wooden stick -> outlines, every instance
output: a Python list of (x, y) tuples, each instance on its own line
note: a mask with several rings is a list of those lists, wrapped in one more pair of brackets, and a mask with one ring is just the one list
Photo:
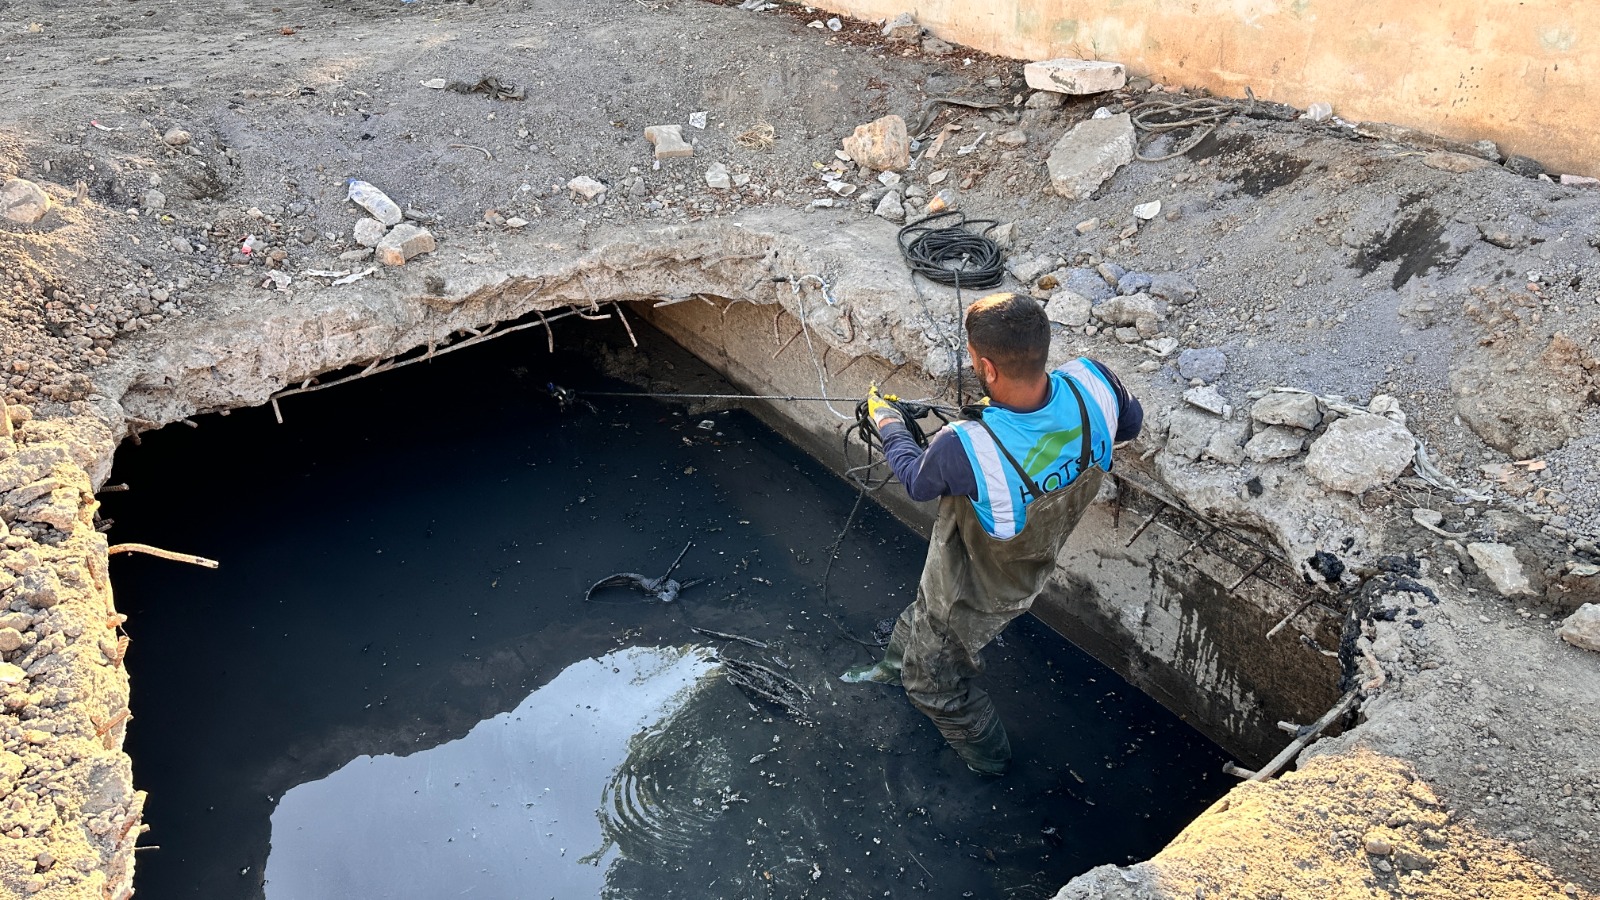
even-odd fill
[(737, 641), (761, 649), (768, 649), (769, 645), (763, 642), (734, 634), (722, 632), (691, 626), (691, 631), (713, 638)]
[(183, 562), (216, 570), (219, 566), (218, 562), (196, 555), (179, 553), (165, 550), (141, 543), (124, 543), (110, 547), (107, 551), (108, 555), (127, 552), (136, 552), (154, 556), (172, 561)]
[(670, 576), (676, 569), (693, 545), (692, 540), (687, 543), (685, 547), (680, 553), (673, 563), (662, 577), (664, 579)]
[(1262, 781), (1274, 775), (1291, 761), (1307, 744), (1335, 721), (1349, 711), (1362, 694), (1361, 690), (1352, 690), (1344, 695), (1338, 703), (1308, 728), (1262, 768), (1253, 772), (1242, 769), (1230, 763), (1224, 766), (1224, 771), (1244, 778), (1249, 781)]
[(493, 157), (489, 150), (478, 146), (460, 143), (453, 143), (448, 145), (450, 149), (464, 149), (475, 150), (484, 154), (487, 161), (493, 162)]

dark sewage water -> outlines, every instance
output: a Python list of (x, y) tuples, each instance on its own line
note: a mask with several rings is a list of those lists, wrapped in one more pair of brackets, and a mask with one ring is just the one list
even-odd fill
[[(972, 775), (896, 688), (838, 683), (836, 673), (872, 657), (834, 624), (864, 636), (912, 598), (926, 543), (876, 505), (865, 504), (832, 572), (827, 600), (818, 592), (828, 552), (856, 499), (853, 490), (743, 410), (696, 411), (652, 401), (595, 399), (597, 410), (559, 410), (543, 386), (627, 389), (596, 370), (594, 357), (647, 353), (650, 367), (705, 379), (696, 362), (651, 332), (643, 350), (588, 344), (606, 325), (557, 328), (558, 353), (520, 336), (282, 404), (286, 425), (261, 408), (202, 418), (198, 430), (171, 427), (119, 452), (114, 478), (132, 489), (106, 497), (113, 536), (219, 559), (215, 572), (145, 557), (117, 556), (112, 569), (119, 608), (128, 615), (133, 716), (127, 743), (151, 828), (137, 857), (137, 891), (146, 898), (690, 898), (1045, 897), (1088, 867), (1149, 856), (1227, 788), (1220, 749), (1030, 617), (1020, 618), (988, 652), (987, 684), (1008, 723), (1017, 759), (1003, 779)], [(803, 722), (731, 684), (717, 660), (725, 656), (760, 664), (804, 687)], [(677, 577), (706, 579), (667, 605), (620, 588), (583, 597), (590, 583), (617, 571), (659, 575), (692, 540)], [(693, 627), (745, 636), (767, 647), (705, 637)]]

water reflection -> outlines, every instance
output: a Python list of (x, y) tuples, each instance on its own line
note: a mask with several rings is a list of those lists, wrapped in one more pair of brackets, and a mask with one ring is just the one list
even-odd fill
[(464, 737), (408, 756), (361, 756), (322, 780), (299, 785), (286, 793), (271, 818), (271, 845), (266, 868), (266, 896), (275, 900), (438, 897), (599, 897), (615, 850), (618, 819), (635, 822), (636, 832), (667, 836), (677, 831), (638, 821), (666, 811), (649, 782), (636, 780), (623, 763), (660, 739), (664, 724), (688, 702), (714, 664), (700, 651), (669, 648), (633, 648), (573, 664), (511, 711), (481, 722)]

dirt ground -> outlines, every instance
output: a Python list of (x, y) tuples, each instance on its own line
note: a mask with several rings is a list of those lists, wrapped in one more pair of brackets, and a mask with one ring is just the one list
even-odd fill
[[(1417, 554), (1447, 603), (1422, 615), (1391, 667), (1416, 702), (1461, 730), (1426, 741), (1374, 730), (1368, 750), (1405, 759), (1487, 842), (1446, 842), (1428, 853), (1469, 875), (1497, 852), (1511, 870), (1534, 858), (1530, 889), (1600, 890), (1600, 766), (1592, 749), (1600, 659), (1557, 642), (1551, 625), (1585, 601), (1600, 599), (1600, 576), (1580, 574), (1600, 559), (1600, 426), (1600, 192), (1522, 176), (1496, 165), (1470, 169), (1428, 146), (1262, 104), (1230, 119), (1188, 155), (1128, 166), (1087, 201), (1052, 195), (1044, 161), (1057, 137), (1103, 104), (1118, 109), (1166, 92), (1136, 78), (1126, 92), (1058, 105), (1030, 103), (1019, 63), (934, 44), (887, 44), (873, 22), (827, 27), (828, 13), (787, 6), (756, 12), (699, 0), (605, 0), (589, 4), (285, 1), (226, 10), (189, 0), (100, 0), (87, 3), (0, 1), (0, 179), (24, 177), (50, 193), (54, 208), (35, 226), (0, 221), (0, 372), (6, 401), (38, 419), (24, 436), (44, 442), (54, 421), (92, 421), (113, 438), (154, 425), (118, 407), (133, 368), (180, 348), (207, 327), (282, 316), (309, 302), (360, 310), (470, 293), (525, 261), (570, 259), (636, 228), (766, 218), (803, 243), (883, 238), (861, 253), (893, 260), (892, 230), (872, 213), (881, 182), (834, 155), (853, 127), (887, 113), (959, 124), (939, 159), (923, 159), (904, 179), (927, 195), (949, 188), (967, 213), (1016, 224), (1011, 269), (1029, 275), (1107, 265), (1186, 278), (1198, 295), (1169, 309), (1159, 331), (1183, 349), (1220, 349), (1227, 371), (1206, 381), (1241, 408), (1252, 392), (1282, 384), (1360, 403), (1391, 394), (1456, 490), (1439, 493), (1412, 479), (1344, 503), (1388, 552)], [(349, 177), (377, 184), (437, 237), (436, 252), (343, 286), (313, 272), (359, 273), (372, 266), (351, 233), (360, 213), (345, 199)], [(1086, 327), (1064, 339), (1126, 371), (1151, 413), (1151, 453), (1192, 425), (1175, 356)], [(1497, 595), (1462, 545), (1483, 539), (1515, 545), (1533, 594), (1513, 602)], [(8, 887), (79, 896), (18, 843), (0, 872)], [(1240, 495), (1253, 468), (1201, 458), (1164, 472)], [(1291, 816), (1271, 832), (1238, 832), (1229, 839), (1326, 844), (1328, 825)], [(696, 155), (654, 164), (644, 128), (679, 123)], [(472, 84), (489, 75), (522, 89), (521, 101), (426, 87), (433, 78)], [(906, 288), (931, 330), (948, 294)], [(585, 201), (566, 187), (578, 175), (601, 181), (605, 197)], [(1378, 878), (1362, 896), (1406, 896), (1416, 885)], [(942, 95), (1000, 104), (993, 110), (925, 106)], [(717, 162), (738, 178), (729, 190), (708, 189), (704, 173)], [(830, 166), (857, 189), (848, 200), (829, 190), (820, 173)], [(1308, 519), (1306, 545), (1339, 537), (1331, 522)], [(1438, 510), (1440, 533), (1412, 524), (1413, 507)], [(1470, 895), (1471, 877), (1423, 896)], [(1251, 895), (1311, 896), (1270, 882)], [(1132, 208), (1157, 199), (1162, 211), (1142, 222)], [(261, 371), (280, 384), (312, 373)], [(103, 478), (106, 459), (81, 462)]]

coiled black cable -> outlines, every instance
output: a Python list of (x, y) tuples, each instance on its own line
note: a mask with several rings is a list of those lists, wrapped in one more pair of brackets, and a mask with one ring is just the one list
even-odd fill
[[(869, 412), (867, 401), (863, 400), (857, 403), (855, 413), (856, 423), (845, 432), (846, 477), (865, 490), (877, 490), (891, 479), (887, 474), (876, 480), (871, 477), (870, 470), (885, 463), (881, 438)], [(909, 434), (919, 448), (926, 449), (930, 438), (918, 420), (930, 416), (938, 420), (940, 427), (949, 423), (957, 411), (947, 407), (901, 399), (886, 400), (900, 412)], [(849, 447), (852, 437), (859, 439), (867, 448), (867, 462), (862, 466), (849, 467)], [(876, 453), (879, 458), (875, 462), (872, 456)]]
[[(902, 256), (913, 272), (939, 284), (961, 288), (989, 289), (1000, 285), (1004, 276), (1004, 257), (998, 243), (986, 235), (1001, 223), (995, 220), (966, 218), (965, 213), (951, 210), (899, 229), (898, 239)], [(977, 226), (988, 226), (979, 231), (971, 230)]]

